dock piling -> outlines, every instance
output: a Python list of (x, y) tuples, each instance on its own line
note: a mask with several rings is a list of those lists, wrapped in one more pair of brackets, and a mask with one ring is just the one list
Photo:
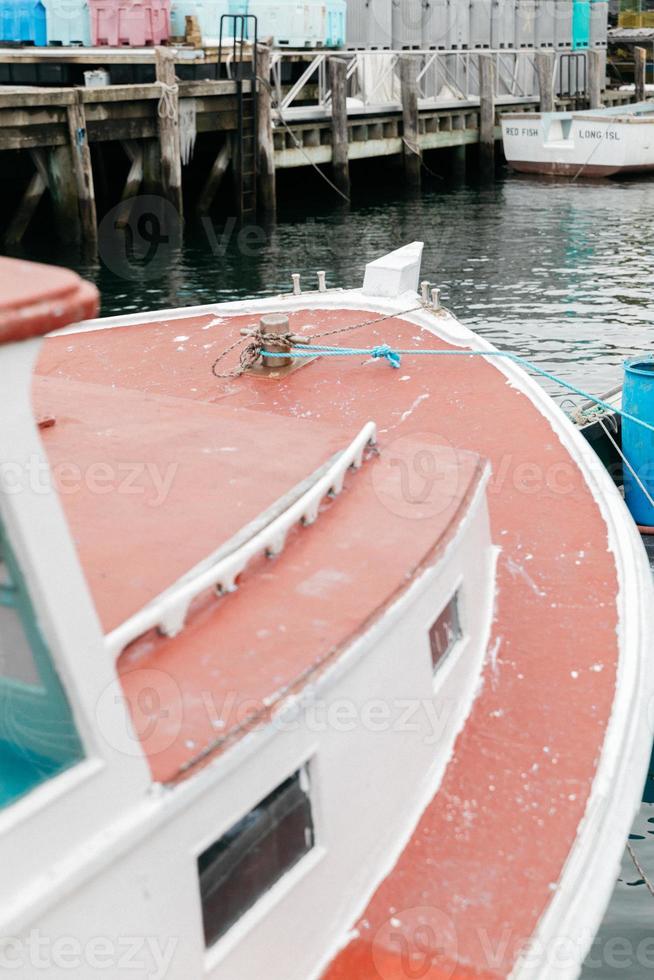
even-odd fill
[(257, 88), (258, 168), (258, 205), (262, 212), (272, 216), (276, 211), (276, 182), (272, 117), (272, 91), (270, 83), (271, 73), (271, 50), (270, 45), (259, 45), (257, 61), (259, 78)]
[(94, 183), (84, 104), (82, 98), (83, 93), (78, 90), (76, 100), (67, 106), (67, 120), (72, 160), (72, 166), (78, 201), (81, 238), (87, 246), (96, 247), (98, 237)]
[(349, 146), (347, 104), (347, 64), (342, 58), (332, 57), (329, 60), (329, 74), (331, 93), (332, 138), (332, 174), (334, 183), (345, 196), (350, 197)]
[(635, 95), (635, 101), (638, 102), (645, 100), (646, 84), (646, 75), (647, 53), (646, 49), (639, 46), (634, 46), (634, 67)]
[(179, 130), (179, 98), (175, 70), (175, 51), (158, 46), (155, 50), (156, 80), (162, 90), (158, 108), (159, 137), (161, 156), (162, 193), (176, 209), (181, 220), (183, 217), (182, 180), (182, 172)]
[(554, 52), (547, 50), (537, 51), (535, 56), (536, 68), (539, 83), (540, 103), (540, 112), (553, 112), (555, 107), (554, 92), (554, 77), (556, 57)]
[(495, 125), (496, 121), (495, 100), (495, 63), (492, 54), (480, 53), (479, 59), (480, 95), (480, 117), (479, 128), (480, 156), (483, 168), (487, 174), (493, 172), (495, 156)]
[(50, 147), (47, 157), (47, 175), (49, 191), (55, 216), (55, 226), (59, 239), (65, 243), (79, 243), (81, 239), (81, 227), (77, 188), (73, 166), (73, 154), (69, 144)]
[(413, 56), (409, 54), (400, 56), (400, 70), (403, 123), (403, 153), (405, 178), (407, 185), (418, 189), (421, 184), (422, 156), (419, 139), (418, 80), (418, 60)]
[(596, 49), (590, 49), (587, 53), (589, 69), (589, 109), (596, 109), (602, 107), (603, 73), (603, 62), (602, 53)]

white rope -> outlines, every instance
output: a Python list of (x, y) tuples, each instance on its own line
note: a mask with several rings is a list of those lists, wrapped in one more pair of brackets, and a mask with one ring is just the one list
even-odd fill
[(637, 483), (650, 505), (654, 508), (654, 500), (616, 441), (605, 426), (603, 419), (599, 418), (597, 420), (605, 433), (622, 459), (623, 462)]
[(631, 845), (627, 842), (626, 847), (628, 852), (636, 869), (641, 876), (646, 886), (650, 893), (654, 898), (654, 886), (639, 862)]
[(165, 119), (174, 120), (177, 116), (177, 99), (179, 87), (176, 83), (171, 85), (163, 82), (158, 82), (161, 92), (158, 107), (158, 114), (160, 118)]

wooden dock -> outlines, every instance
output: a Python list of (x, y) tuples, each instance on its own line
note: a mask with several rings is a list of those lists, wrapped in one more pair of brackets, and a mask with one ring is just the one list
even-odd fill
[[(538, 110), (541, 101), (537, 95), (497, 95), (496, 63), (492, 54), (477, 53), (480, 91), (475, 97), (420, 99), (413, 54), (400, 53), (398, 100), (358, 106), (347, 99), (347, 57), (335, 55), (326, 59), (329, 99), (316, 102), (314, 77), (309, 69), (305, 86), (294, 83), (300, 97), (285, 107), (271, 80), (271, 49), (260, 47), (256, 72), (240, 70), (233, 79), (179, 80), (179, 53), (164, 47), (147, 53), (156, 73), (153, 83), (91, 87), (36, 87), (0, 86), (0, 162), (10, 154), (21, 190), (9, 200), (0, 198), (5, 245), (16, 245), (24, 238), (44, 196), (49, 196), (56, 234), (62, 239), (96, 247), (99, 221), (96, 185), (107, 169), (106, 153), (120, 154), (121, 179), (113, 201), (103, 200), (103, 210), (123, 202), (123, 223), (128, 221), (130, 201), (140, 194), (158, 195), (172, 205), (183, 221), (184, 210), (208, 214), (226, 174), (232, 173), (231, 213), (250, 219), (257, 210), (270, 213), (276, 208), (275, 175), (279, 169), (320, 166), (345, 198), (350, 194), (349, 168), (352, 161), (393, 156), (403, 157), (407, 183), (420, 185), (423, 153), (481, 143), (487, 165), (491, 166), (502, 111)], [(633, 93), (615, 90), (601, 93), (597, 73), (594, 88), (591, 71), (590, 104), (622, 104), (633, 100)], [(184, 165), (183, 144), (202, 138), (204, 170)], [(551, 56), (536, 55), (543, 91), (550, 91), (554, 68)], [(69, 55), (93, 62), (87, 51)], [(560, 107), (579, 103), (565, 98)]]

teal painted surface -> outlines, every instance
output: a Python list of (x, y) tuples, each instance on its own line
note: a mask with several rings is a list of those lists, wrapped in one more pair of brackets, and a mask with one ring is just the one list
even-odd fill
[[(623, 405), (625, 411), (644, 421), (654, 424), (654, 361), (642, 358), (625, 362)], [(654, 435), (643, 427), (623, 419), (622, 430), (623, 450), (627, 459), (650, 494), (654, 497)], [(625, 498), (631, 513), (638, 524), (650, 526), (654, 526), (654, 509), (631, 473), (625, 467)]]
[(39, 785), (67, 767), (63, 764), (39, 755), (19, 746), (0, 741), (0, 809), (8, 805), (23, 796)]
[(327, 47), (339, 47), (344, 46), (346, 40), (347, 20), (347, 5), (346, 0), (328, 0), (327, 7), (327, 30), (325, 42)]
[(47, 42), (46, 15), (44, 4), (38, 0), (0, 0), (0, 40), (32, 43), (38, 46), (44, 46)]
[(91, 33), (90, 14), (88, 0), (44, 0), (46, 13), (47, 39), (49, 43), (55, 43), (63, 45), (81, 44), (91, 46)]
[(576, 0), (573, 4), (572, 29), (572, 45), (573, 49), (581, 49), (589, 47), (590, 39), (590, 0)]
[(3, 629), (0, 635), (0, 808), (8, 805), (39, 784), (80, 761), (84, 754), (70, 706), (40, 630), (24, 580), (4, 530), (0, 524), (0, 566), (3, 572)]

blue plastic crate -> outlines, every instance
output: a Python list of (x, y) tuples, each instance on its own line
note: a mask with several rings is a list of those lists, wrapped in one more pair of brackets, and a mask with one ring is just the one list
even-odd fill
[(44, 47), (47, 43), (46, 12), (45, 7), (41, 0), (0, 0), (0, 40), (21, 43), (30, 43)]

